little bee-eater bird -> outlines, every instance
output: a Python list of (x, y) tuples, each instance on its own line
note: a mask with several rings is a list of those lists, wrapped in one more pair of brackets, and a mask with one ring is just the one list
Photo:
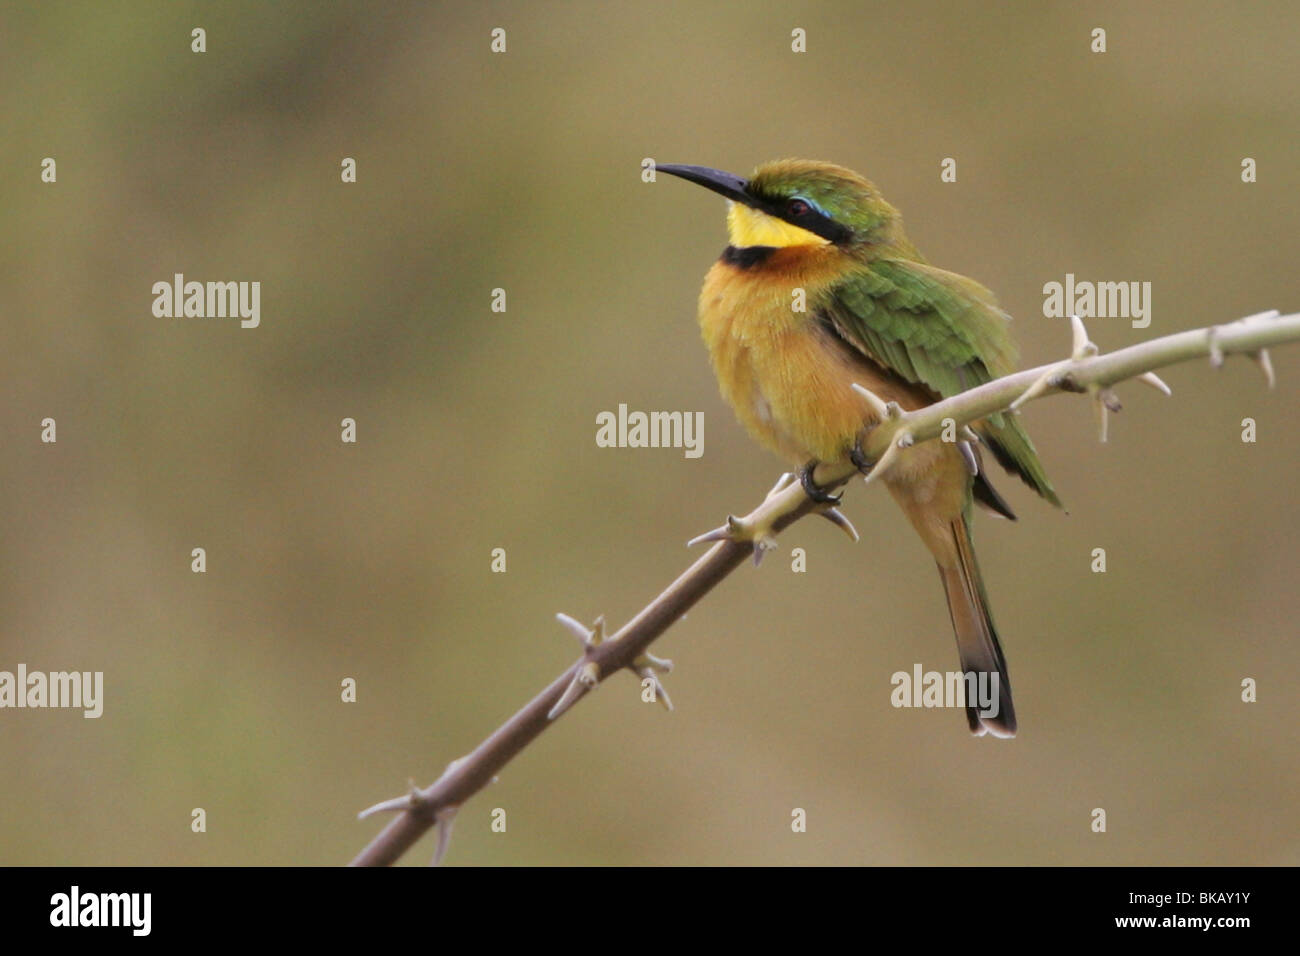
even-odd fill
[[(729, 199), (729, 244), (707, 275), (699, 300), (699, 322), (723, 395), (754, 438), (799, 467), (804, 488), (816, 501), (836, 501), (813, 480), (817, 464), (851, 462), (866, 473), (872, 465), (862, 454), (861, 438), (878, 421), (868, 402), (852, 388), (854, 383), (911, 411), (1014, 371), (1017, 357), (1005, 314), (990, 291), (969, 278), (930, 266), (904, 234), (900, 215), (870, 182), (847, 168), (816, 161), (787, 160), (761, 165), (749, 180), (698, 165), (658, 165), (656, 169), (701, 185)], [(973, 501), (1009, 519), (1016, 517), (991, 485), (972, 443), (931, 441), (908, 447), (881, 478), (935, 559), (944, 585), (964, 674), (985, 675), (983, 687), (997, 687), (996, 705), (981, 710), (968, 695), (967, 714), (972, 733), (1014, 737), (1017, 725), (1007, 668), (972, 547), (969, 523)], [(972, 425), (976, 434), (1000, 464), (1053, 504), (1061, 505), (1026, 434), (1012, 413), (999, 413)]]

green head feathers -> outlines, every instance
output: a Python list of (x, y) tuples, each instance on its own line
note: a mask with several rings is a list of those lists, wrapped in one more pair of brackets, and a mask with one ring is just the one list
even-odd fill
[(837, 165), (809, 160), (790, 159), (767, 163), (758, 167), (749, 181), (749, 193), (774, 205), (789, 214), (791, 202), (801, 201), (810, 205), (815, 213), (851, 231), (854, 239), (863, 240), (882, 226), (899, 218), (899, 213), (883, 199), (873, 184), (853, 171)]

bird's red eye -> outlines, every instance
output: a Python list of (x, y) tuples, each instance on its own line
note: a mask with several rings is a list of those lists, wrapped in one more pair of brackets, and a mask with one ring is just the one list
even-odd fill
[(793, 217), (799, 217), (808, 213), (810, 209), (809, 204), (800, 199), (792, 199), (788, 205), (788, 213)]

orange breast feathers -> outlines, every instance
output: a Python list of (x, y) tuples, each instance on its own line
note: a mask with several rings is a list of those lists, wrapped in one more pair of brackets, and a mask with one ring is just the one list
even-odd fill
[[(831, 246), (795, 246), (776, 250), (764, 261), (745, 269), (719, 260), (707, 276), (699, 302), (700, 325), (723, 395), (755, 439), (798, 466), (812, 459), (829, 462), (843, 461), (871, 417), (867, 403), (850, 388), (855, 381), (888, 401), (897, 401), (906, 408), (921, 407), (927, 400), (883, 375), (872, 363), (857, 357), (818, 322), (813, 311), (820, 294), (843, 272), (843, 254)], [(795, 311), (795, 289), (804, 289), (806, 311)]]

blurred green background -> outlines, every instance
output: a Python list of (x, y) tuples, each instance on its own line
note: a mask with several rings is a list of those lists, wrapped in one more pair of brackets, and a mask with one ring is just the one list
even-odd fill
[[(348, 860), (382, 825), (355, 812), (435, 777), (572, 661), (576, 645), (552, 620), (557, 611), (621, 624), (694, 559), (682, 542), (759, 501), (782, 465), (748, 440), (720, 400), (694, 320), (697, 290), (725, 241), (721, 200), (676, 180), (640, 181), (643, 157), (747, 172), (759, 161), (791, 155), (838, 161), (875, 179), (932, 262), (988, 284), (1014, 316), (1026, 366), (1065, 355), (1069, 325), (1042, 317), (1042, 284), (1064, 278), (1153, 282), (1153, 325), (1093, 319), (1090, 334), (1105, 349), (1270, 308), (1297, 310), (1299, 9), (1295, 4), (610, 3), (107, 3), (6, 4), (0, 14), (4, 240), (1, 246), (0, 669), (104, 670), (105, 716), (94, 722), (72, 711), (0, 711), (0, 862), (12, 864), (336, 864)], [(762, 568), (743, 567), (655, 646), (673, 659), (673, 715), (639, 702), (633, 678), (618, 675), (536, 742), (459, 815), (448, 864), (1297, 864), (1300, 713), (1297, 564), (1300, 346), (1276, 351), (1276, 391), (1244, 360), (1169, 369), (1174, 400), (1128, 385), (1107, 446), (1097, 443), (1087, 403), (1067, 396), (1033, 404), (1023, 414), (1070, 513), (1055, 512), (1003, 475), (1019, 524), (977, 518), (976, 543), (1013, 674), (1022, 735), (1012, 743), (970, 738), (960, 712), (892, 709), (890, 673), (957, 665), (947, 613), (931, 560), (884, 492), (853, 485), (845, 504), (865, 539), (855, 546), (823, 521), (796, 524)], [(153, 317), (151, 285), (178, 272), (197, 280), (260, 280), (262, 323)], [(618, 407), (705, 412), (705, 451), (597, 449), (595, 415)], [(1260, 680), (1259, 703), (1240, 703), (1241, 678)], [(358, 444), (339, 442), (341, 418), (358, 420)], [(1107, 548), (1109, 573), (1089, 572), (1092, 548)], [(491, 28), (506, 28), (508, 53), (489, 53)], [(1089, 832), (1092, 808), (1108, 810), (1109, 833)], [(356, 157), (359, 182), (340, 183), (342, 157)], [(44, 417), (58, 420), (58, 444), (38, 441)], [(191, 548), (207, 548), (208, 573), (190, 572)], [(1108, 53), (1088, 51), (1095, 26), (1108, 29)], [(1258, 184), (1239, 181), (1244, 156), (1258, 160)], [(940, 183), (942, 158), (957, 158), (958, 183)], [(790, 833), (791, 808), (808, 811), (808, 833)], [(808, 573), (791, 573), (791, 548), (807, 549)], [(57, 159), (58, 184), (39, 182), (45, 156)], [(342, 678), (358, 680), (358, 702), (340, 703)], [(207, 53), (189, 52), (193, 27), (207, 29)], [(789, 52), (793, 28), (807, 30), (808, 53)], [(1258, 421), (1258, 443), (1239, 440), (1244, 416)], [(193, 807), (208, 811), (207, 833), (190, 832)], [(507, 810), (507, 833), (489, 832), (494, 807)], [(507, 289), (508, 312), (489, 311), (495, 287)], [(489, 571), (495, 547), (507, 549), (507, 573)], [(404, 862), (428, 862), (428, 838)]]

